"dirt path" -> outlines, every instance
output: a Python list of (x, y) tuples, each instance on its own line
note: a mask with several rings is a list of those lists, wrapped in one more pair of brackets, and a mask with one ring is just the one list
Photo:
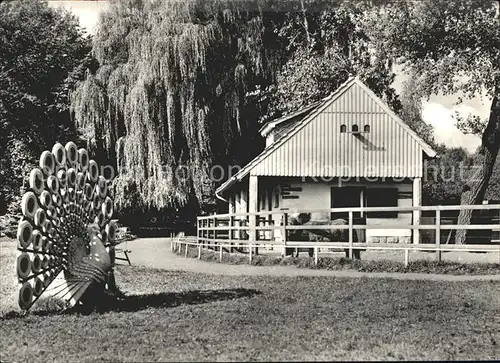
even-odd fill
[[(186, 258), (174, 254), (170, 249), (170, 239), (166, 238), (147, 238), (128, 242), (127, 248), (133, 252), (129, 255), (133, 265), (140, 265), (154, 268), (174, 270), (181, 270), (193, 272), (229, 275), (248, 275), (257, 276), (261, 275), (282, 276), (329, 276), (359, 278), (363, 277), (380, 278), (388, 278), (410, 280), (458, 281), (483, 280), (495, 280), (500, 281), (500, 275), (472, 276), (445, 275), (410, 273), (375, 273), (361, 272), (350, 270), (346, 271), (318, 270), (302, 268), (298, 268), (291, 266), (261, 266), (239, 265), (231, 265), (213, 262), (202, 261), (192, 258)], [(124, 243), (121, 247), (125, 247)]]

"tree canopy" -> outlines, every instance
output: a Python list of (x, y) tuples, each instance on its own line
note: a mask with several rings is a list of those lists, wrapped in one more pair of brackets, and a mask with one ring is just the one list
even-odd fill
[[(376, 9), (365, 19), (374, 38), (379, 39), (378, 47), (390, 53), (395, 61), (403, 65), (406, 70), (418, 75), (422, 93), (427, 96), (438, 93), (455, 94), (469, 98), (485, 92), (491, 99), (490, 117), (485, 123), (471, 116), (466, 122), (459, 120), (459, 125), (465, 125), (470, 130), (482, 133), (482, 166), (464, 187), (461, 201), (464, 205), (482, 203), (491, 176), (500, 145), (500, 25), (498, 8), (499, 2), (464, 0), (453, 1), (437, 0), (416, 1), (402, 0), (389, 3), (385, 6)], [(471, 210), (460, 212), (458, 224), (466, 224), (470, 221)], [(465, 242), (465, 229), (457, 232), (456, 243)]]
[[(363, 69), (365, 76), (379, 94), (391, 94), (392, 73), (384, 58), (376, 57), (374, 63), (367, 54), (367, 40), (359, 29), (360, 11), (353, 4), (340, 5), (324, 0), (279, 2), (264, 0), (238, 2), (218, 0), (178, 2), (123, 0), (112, 4), (110, 10), (104, 14), (93, 44), (93, 53), (100, 65), (98, 70), (80, 83), (72, 95), (72, 111), (77, 124), (94, 147), (107, 150), (111, 158), (116, 157), (119, 174), (115, 184), (117, 205), (122, 208), (139, 207), (151, 208), (175, 207), (188, 202), (190, 195), (195, 195), (200, 204), (210, 203), (214, 195), (213, 166), (243, 165), (254, 156), (261, 146), (257, 136), (260, 115), (289, 111), (333, 91), (352, 72)], [(281, 92), (294, 82), (297, 88)], [(355, 63), (364, 56), (361, 67)], [(310, 73), (314, 69), (311, 77), (300, 77)]]
[(286, 39), (287, 49), (289, 54), (274, 83), (264, 90), (258, 89), (251, 94), (261, 102), (261, 122), (289, 113), (320, 100), (334, 91), (350, 76), (358, 76), (380, 97), (386, 101), (397, 113), (402, 108), (395, 91), (391, 86), (395, 76), (392, 67), (392, 63), (385, 53), (376, 48), (367, 34), (363, 21), (363, 15), (369, 8), (368, 4), (353, 2), (344, 2), (335, 8), (326, 8), (321, 11), (308, 11), (311, 4), (302, 3), (302, 12), (290, 14), (288, 21), (279, 31), (280, 35)]
[(399, 96), (399, 101), (401, 105), (400, 117), (414, 131), (428, 144), (433, 147), (437, 146), (434, 136), (434, 127), (425, 122), (422, 117), (422, 102), (424, 98), (420, 92), (418, 81), (418, 77), (410, 73), (408, 80), (403, 83), (403, 88), (401, 93)]
[(401, 0), (388, 3), (386, 7), (374, 8), (378, 16), (369, 15), (366, 20), (372, 30), (371, 34), (380, 41), (379, 45), (392, 54), (396, 62), (403, 65), (405, 69), (419, 75), (422, 91), (428, 95), (439, 93), (458, 94), (470, 98), (486, 90), (491, 98), (497, 95), (498, 80), (500, 76), (500, 27), (497, 15), (498, 8), (493, 1), (460, 0), (451, 2), (442, 0), (432, 1), (421, 1)]
[(0, 200), (7, 204), (20, 197), (20, 188), (29, 166), (34, 164), (41, 151), (56, 141), (75, 137), (75, 129), (69, 117), (68, 106), (68, 91), (92, 63), (88, 55), (90, 51), (90, 41), (79, 28), (77, 19), (68, 12), (49, 8), (46, 2), (34, 0), (20, 0), (0, 3), (0, 195)]
[(474, 165), (474, 158), (467, 150), (461, 147), (455, 148), (447, 148), (443, 145), (437, 145), (436, 150), (439, 154), (439, 158), (430, 160), (425, 162), (425, 167), (426, 175), (424, 175), (422, 195), (422, 201), (424, 205), (453, 205), (460, 204), (460, 200), (463, 187), (467, 179), (470, 175)]

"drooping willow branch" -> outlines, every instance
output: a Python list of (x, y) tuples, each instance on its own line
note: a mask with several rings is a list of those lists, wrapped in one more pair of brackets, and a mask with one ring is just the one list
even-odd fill
[[(131, 203), (126, 192), (132, 184), (139, 194), (140, 205), (158, 208), (186, 202), (189, 194), (193, 191), (199, 200), (213, 192), (214, 183), (210, 179), (210, 165), (229, 163), (235, 138), (249, 128), (254, 120), (245, 117), (244, 93), (256, 83), (265, 83), (271, 81), (279, 65), (278, 53), (265, 43), (273, 40), (271, 28), (264, 23), (262, 14), (256, 6), (241, 10), (231, 3), (191, 1), (186, 3), (157, 1), (121, 1), (113, 4), (108, 12), (103, 15), (100, 28), (94, 39), (93, 52), (100, 65), (98, 71), (81, 82), (71, 96), (71, 109), (77, 125), (89, 142), (89, 146), (102, 147), (117, 158), (120, 174), (115, 181), (117, 205), (126, 207)], [(193, 178), (177, 178), (175, 172), (182, 164)]]
[[(264, 89), (274, 83), (281, 68), (290, 56), (289, 43), (296, 42), (295, 30), (294, 11), (303, 15), (304, 3), (312, 8), (316, 32), (324, 51), (337, 52), (340, 45), (356, 41), (345, 38), (344, 26), (354, 21), (345, 15), (346, 10), (332, 17), (320, 18), (321, 11), (334, 14), (335, 10), (332, 0), (290, 0), (286, 1), (264, 0), (190, 0), (186, 2), (155, 0), (119, 0), (102, 17), (100, 27), (94, 39), (93, 53), (100, 65), (97, 73), (88, 75), (72, 94), (72, 112), (77, 125), (92, 146), (104, 149), (114, 158), (121, 171), (115, 182), (116, 206), (121, 207), (163, 207), (184, 204), (193, 193), (202, 205), (207, 196), (213, 198), (215, 185), (210, 168), (215, 165), (225, 166), (234, 162), (242, 164), (247, 161), (254, 142), (252, 138), (258, 129), (259, 107), (246, 95), (257, 89)], [(370, 64), (368, 53), (364, 51), (368, 70), (368, 84), (380, 86), (376, 91), (379, 95), (388, 88), (390, 73)], [(330, 72), (327, 89), (340, 82), (339, 76), (348, 65), (335, 61), (337, 71)], [(303, 74), (310, 74), (307, 62)], [(305, 93), (315, 92), (305, 85)], [(290, 95), (304, 98), (308, 95)], [(299, 84), (305, 79), (296, 78)]]

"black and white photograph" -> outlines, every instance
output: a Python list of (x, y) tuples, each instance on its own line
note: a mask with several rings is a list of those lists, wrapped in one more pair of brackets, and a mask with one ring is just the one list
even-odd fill
[(500, 361), (500, 5), (497, 0), (0, 0), (0, 363), (31, 362), (462, 361)]

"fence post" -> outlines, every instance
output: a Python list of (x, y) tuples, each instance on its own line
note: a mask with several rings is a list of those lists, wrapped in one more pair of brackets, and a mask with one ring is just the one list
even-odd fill
[(207, 228), (204, 232), (204, 241), (203, 243), (205, 248), (208, 248), (209, 246), (209, 237), (210, 230), (209, 232), (208, 228), (210, 225), (210, 221), (208, 218), (204, 220), (205, 228)]
[[(203, 231), (201, 230), (199, 230), (199, 238), (198, 236), (199, 240), (198, 242), (201, 244), (204, 244), (204, 238)], [(204, 226), (204, 220), (200, 220), (199, 223), (200, 228), (203, 228)]]
[(198, 245), (198, 259), (201, 259), (201, 245)]
[(283, 213), (282, 217), (281, 230), (281, 234), (284, 247), (283, 250), (283, 256), (286, 256), (286, 252), (287, 236), (287, 232), (286, 228), (288, 221), (288, 215), (287, 213)]
[(205, 222), (206, 224), (205, 228), (206, 228), (205, 232), (206, 238), (205, 242), (206, 246), (204, 246), (208, 249), (211, 249), (211, 229), (210, 231), (211, 223), (211, 219), (207, 218)]
[(204, 219), (200, 221), (200, 225), (203, 229), (204, 230), (200, 231), (200, 234), (202, 238), (202, 242), (204, 249), (206, 246), (205, 247), (206, 239), (206, 229), (205, 231), (206, 224), (206, 220)]
[(249, 243), (249, 262), (251, 265), (252, 261), (252, 245), (253, 244)]
[(318, 263), (318, 249), (319, 249), (317, 245), (316, 245), (314, 249), (314, 264), (317, 265)]
[(210, 233), (209, 229), (210, 223), (210, 218), (209, 220), (208, 218), (204, 220), (204, 228), (205, 228), (203, 232), (204, 239), (203, 240), (204, 248), (208, 249), (210, 246), (209, 247), (210, 239), (209, 241)]
[(349, 259), (353, 260), (353, 212), (351, 211), (349, 211)]
[(209, 249), (213, 249), (213, 243), (212, 239), (213, 239), (212, 235), (213, 231), (212, 229), (213, 225), (213, 219), (211, 218), (207, 220), (208, 225), (207, 236), (208, 240), (207, 241), (207, 245)]
[(219, 244), (219, 256), (220, 262), (222, 262), (223, 252), (222, 244)]
[(188, 252), (188, 244), (186, 241), (185, 246), (185, 258), (187, 258)]
[(232, 240), (235, 239), (235, 234), (233, 229), (234, 225), (234, 220), (235, 222), (234, 216), (231, 215), (230, 217), (229, 224), (230, 230), (229, 228), (230, 233), (230, 237), (229, 239), (231, 240), (230, 245), (229, 252), (232, 253), (233, 251), (233, 244)]
[(408, 267), (409, 263), (409, 250), (407, 247), (405, 250), (405, 263), (404, 261), (405, 267)]
[(213, 220), (213, 229), (214, 227), (213, 234), (213, 242), (214, 252), (218, 243), (217, 244), (216, 238), (217, 240), (217, 230), (218, 222), (216, 217), (214, 215)]
[(201, 238), (200, 231), (201, 233), (200, 228), (200, 222), (201, 222), (199, 218), (197, 218), (197, 244), (200, 245), (200, 236)]
[(441, 258), (440, 241), (440, 236), (441, 216), (441, 211), (438, 209), (436, 209), (436, 254), (436, 258), (437, 262), (441, 262)]
[[(256, 235), (256, 240), (255, 255), (257, 256), (259, 253), (259, 248), (260, 242), (256, 242), (261, 240), (260, 234), (262, 233), (262, 230), (256, 230), (255, 237)], [(260, 215), (258, 216), (256, 216), (256, 221), (259, 221), (261, 217)], [(256, 222), (256, 227), (261, 227), (260, 224), (260, 222)]]
[[(235, 229), (235, 240), (239, 241), (241, 236), (240, 223), (239, 217), (236, 217), (235, 221), (234, 222), (236, 228), (237, 226), (237, 229)], [(238, 249), (239, 247), (239, 242), (237, 242), (238, 244)]]

